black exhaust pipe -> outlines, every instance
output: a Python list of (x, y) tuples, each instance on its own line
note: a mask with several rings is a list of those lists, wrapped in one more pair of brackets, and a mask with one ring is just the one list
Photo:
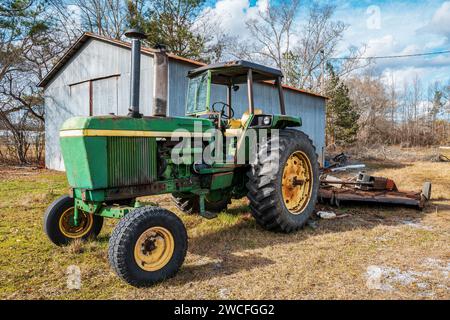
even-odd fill
[(141, 40), (145, 39), (146, 37), (144, 33), (136, 29), (131, 29), (126, 32), (125, 36), (131, 39), (132, 46), (131, 55), (131, 64), (130, 87), (130, 107), (128, 116), (135, 118), (141, 118), (143, 114), (140, 114), (139, 107), (140, 85), (140, 71), (141, 49)]

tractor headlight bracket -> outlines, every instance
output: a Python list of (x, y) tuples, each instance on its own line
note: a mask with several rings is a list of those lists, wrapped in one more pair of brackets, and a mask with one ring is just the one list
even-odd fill
[(269, 115), (255, 115), (251, 123), (250, 127), (255, 128), (264, 128), (271, 127), (273, 121), (273, 117)]

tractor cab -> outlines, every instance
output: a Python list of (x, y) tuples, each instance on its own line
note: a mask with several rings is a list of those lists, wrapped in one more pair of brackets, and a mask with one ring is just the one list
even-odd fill
[[(249, 119), (258, 116), (255, 124), (268, 127), (272, 124), (272, 117), (263, 115), (263, 111), (259, 109), (255, 109), (253, 89), (254, 82), (274, 82), (278, 89), (281, 116), (285, 114), (285, 109), (284, 100), (281, 82), (283, 75), (280, 70), (246, 61), (241, 60), (228, 62), (213, 64), (201, 67), (193, 70), (188, 73), (189, 82), (186, 101), (186, 115), (196, 117), (207, 118), (213, 120), (217, 128), (224, 130), (245, 128)], [(236, 118), (237, 114), (236, 107), (233, 102), (233, 92), (237, 92), (242, 84), (247, 84), (248, 109), (240, 118)], [(212, 94), (212, 89), (215, 86), (226, 86), (226, 101), (213, 99), (218, 94)]]

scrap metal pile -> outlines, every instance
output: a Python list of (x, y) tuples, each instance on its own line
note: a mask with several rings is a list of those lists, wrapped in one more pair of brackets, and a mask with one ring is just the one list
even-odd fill
[(423, 209), (426, 203), (431, 197), (431, 182), (425, 182), (421, 191), (417, 192), (409, 191), (400, 191), (394, 181), (388, 178), (372, 176), (363, 172), (359, 172), (357, 176), (347, 179), (343, 179), (330, 175), (330, 173), (364, 168), (366, 165), (352, 165), (341, 167), (336, 165), (323, 170), (320, 180), (319, 201), (324, 202), (328, 202), (332, 205), (339, 206), (341, 202), (373, 203), (411, 206)]

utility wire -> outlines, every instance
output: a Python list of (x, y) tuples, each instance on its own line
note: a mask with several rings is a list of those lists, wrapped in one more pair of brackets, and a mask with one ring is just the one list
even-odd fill
[(403, 58), (418, 57), (422, 56), (426, 56), (444, 54), (450, 54), (450, 50), (446, 50), (446, 51), (433, 52), (427, 53), (421, 53), (415, 54), (401, 55), (383, 56), (363, 57), (346, 57), (330, 58), (326, 60), (363, 60), (380, 59), (384, 59)]

